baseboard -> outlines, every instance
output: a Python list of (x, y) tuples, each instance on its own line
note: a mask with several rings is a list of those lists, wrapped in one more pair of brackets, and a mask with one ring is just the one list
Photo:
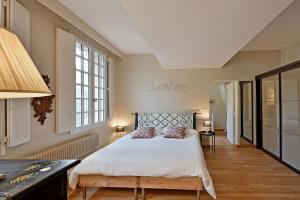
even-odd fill
[(226, 129), (224, 128), (214, 128), (215, 131), (224, 131)]
[(252, 143), (254, 142), (249, 139), (243, 136), (239, 136), (242, 138), (252, 144), (254, 144)]

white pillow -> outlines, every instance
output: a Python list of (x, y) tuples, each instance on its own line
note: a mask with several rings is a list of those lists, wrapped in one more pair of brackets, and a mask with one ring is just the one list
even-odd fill
[(161, 133), (163, 136), (166, 132), (168, 128), (169, 127), (164, 127), (161, 132)]
[(154, 132), (156, 135), (160, 135), (164, 133), (162, 133), (163, 131), (163, 127), (159, 126), (157, 127), (155, 127), (155, 132)]

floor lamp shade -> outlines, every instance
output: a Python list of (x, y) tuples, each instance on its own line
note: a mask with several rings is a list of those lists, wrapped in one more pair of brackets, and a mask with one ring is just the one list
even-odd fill
[(0, 28), (0, 99), (19, 98), (39, 97), (51, 95), (51, 93), (33, 62), (22, 44), (18, 38), (15, 34), (1, 27)]

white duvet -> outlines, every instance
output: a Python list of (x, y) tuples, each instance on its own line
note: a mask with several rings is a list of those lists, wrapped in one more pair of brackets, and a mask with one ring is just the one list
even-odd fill
[(129, 134), (100, 150), (92, 154), (86, 158), (78, 165), (74, 169), (71, 173), (69, 179), (69, 183), (71, 188), (75, 189), (80, 175), (87, 174), (99, 174), (109, 176), (141, 176), (160, 177), (175, 178), (182, 177), (197, 176), (201, 179), (206, 190), (214, 199), (216, 196), (212, 180), (209, 174), (203, 154), (197, 131), (193, 129), (189, 129), (184, 139), (174, 139), (164, 138), (163, 135), (157, 135), (150, 139), (131, 139), (132, 133)]

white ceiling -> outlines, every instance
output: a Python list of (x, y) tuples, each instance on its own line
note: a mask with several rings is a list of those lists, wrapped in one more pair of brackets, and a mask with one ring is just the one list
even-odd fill
[(200, 0), (84, 0), (57, 0), (83, 20), (118, 48), (125, 54), (140, 53), (153, 53), (164, 68), (220, 68), (227, 62), (250, 41), (282, 12), (293, 0)]
[(262, 31), (251, 41), (245, 46), (243, 50), (280, 50), (297, 42), (300, 41), (300, 25), (299, 21), (300, 17), (300, 1), (296, 0), (286, 9), (270, 24)]
[(143, 54), (152, 53), (147, 44), (142, 36), (135, 28), (122, 5), (119, 0), (57, 0), (62, 4), (98, 32), (109, 41), (116, 47), (125, 54)]

